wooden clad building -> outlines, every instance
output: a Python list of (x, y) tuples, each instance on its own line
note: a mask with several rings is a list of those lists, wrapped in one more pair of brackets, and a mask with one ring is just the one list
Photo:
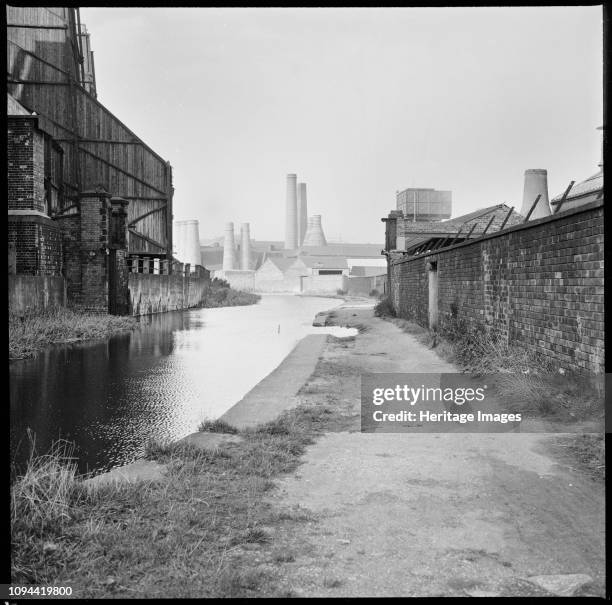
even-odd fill
[(45, 185), (48, 214), (51, 218), (73, 212), (80, 192), (102, 187), (113, 195), (128, 200), (128, 254), (164, 258), (172, 258), (172, 170), (170, 164), (149, 147), (97, 100), (94, 63), (88, 33), (81, 22), (79, 8), (57, 7), (19, 7), (7, 6), (7, 91), (26, 109), (37, 114), (40, 129), (50, 135), (49, 148), (45, 156)]

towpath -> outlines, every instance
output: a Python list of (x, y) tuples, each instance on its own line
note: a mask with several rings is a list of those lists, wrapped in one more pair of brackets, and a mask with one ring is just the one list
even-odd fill
[[(327, 432), (310, 447), (296, 473), (280, 480), (271, 502), (280, 509), (306, 509), (315, 519), (275, 535), (275, 547), (290, 553), (281, 569), (281, 589), (294, 596), (446, 596), (541, 595), (566, 592), (588, 595), (604, 595), (604, 487), (557, 460), (552, 451), (550, 434), (526, 433), (465, 434), (451, 433), (367, 434), (359, 432), (360, 378), (362, 372), (451, 372), (457, 370), (396, 326), (374, 317), (371, 309), (342, 308), (334, 312), (338, 325), (359, 326), (362, 331), (356, 338), (327, 344), (315, 371), (297, 397), (305, 405), (324, 402), (342, 413), (346, 421), (337, 432)], [(525, 578), (539, 575), (551, 577), (548, 591)]]

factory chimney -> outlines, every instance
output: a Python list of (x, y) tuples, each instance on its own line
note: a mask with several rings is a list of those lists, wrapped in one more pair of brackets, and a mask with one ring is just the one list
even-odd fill
[(321, 215), (313, 215), (308, 220), (308, 224), (302, 246), (326, 246), (327, 244), (322, 228), (321, 221)]
[(297, 178), (296, 174), (288, 174), (287, 177), (286, 204), (286, 217), (285, 240), (285, 249), (292, 250), (298, 247), (297, 220), (297, 199), (296, 182)]
[(249, 223), (242, 223), (241, 228), (241, 259), (240, 266), (241, 270), (250, 270), (250, 227)]
[(230, 271), (234, 269), (235, 265), (235, 255), (234, 232), (234, 226), (233, 222), (227, 222), (225, 228), (223, 258), (223, 271)]
[(547, 179), (547, 170), (543, 169), (529, 169), (525, 171), (523, 201), (521, 209), (521, 215), (526, 216), (537, 196), (541, 195), (539, 202), (529, 218), (533, 220), (551, 215), (549, 203)]
[(297, 224), (298, 246), (304, 245), (303, 243), (307, 227), (308, 218), (307, 211), (307, 192), (306, 183), (298, 183), (297, 188)]
[(179, 260), (182, 258), (183, 235), (182, 231), (183, 221), (173, 221), (173, 257)]
[(183, 259), (181, 259), (183, 263), (190, 263), (192, 272), (194, 270), (196, 265), (201, 265), (201, 254), (199, 238), (199, 221), (195, 219), (184, 220), (183, 248)]

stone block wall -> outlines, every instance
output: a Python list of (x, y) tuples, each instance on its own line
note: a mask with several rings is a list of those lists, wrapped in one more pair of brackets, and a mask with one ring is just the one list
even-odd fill
[(390, 298), (397, 314), (427, 327), (429, 304), (428, 263), (437, 263), (439, 329), (443, 330), (451, 325), (455, 318), (464, 321), (473, 328), (486, 330), (512, 343), (518, 343), (558, 361), (560, 365), (587, 371), (602, 372), (604, 360), (604, 257), (603, 203), (597, 202), (488, 235), (475, 241), (458, 245), (444, 251), (403, 258), (390, 258), (389, 275)]

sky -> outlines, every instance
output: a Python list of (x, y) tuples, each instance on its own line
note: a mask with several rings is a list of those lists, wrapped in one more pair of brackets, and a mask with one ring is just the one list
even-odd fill
[(601, 7), (569, 7), (319, 8), (81, 8), (81, 18), (91, 35), (99, 100), (174, 168), (174, 220), (198, 218), (201, 240), (222, 236), (225, 222), (250, 222), (251, 237), (257, 240), (284, 240), (286, 174), (297, 173), (298, 181), (308, 183), (308, 215), (321, 214), (327, 240), (376, 244), (384, 239), (382, 217), (395, 207), (395, 192), (411, 186), (452, 190), (453, 217), (501, 202), (521, 208), (525, 169), (547, 168), (550, 198), (563, 191), (571, 180), (581, 181), (597, 171), (601, 152), (603, 52)]

